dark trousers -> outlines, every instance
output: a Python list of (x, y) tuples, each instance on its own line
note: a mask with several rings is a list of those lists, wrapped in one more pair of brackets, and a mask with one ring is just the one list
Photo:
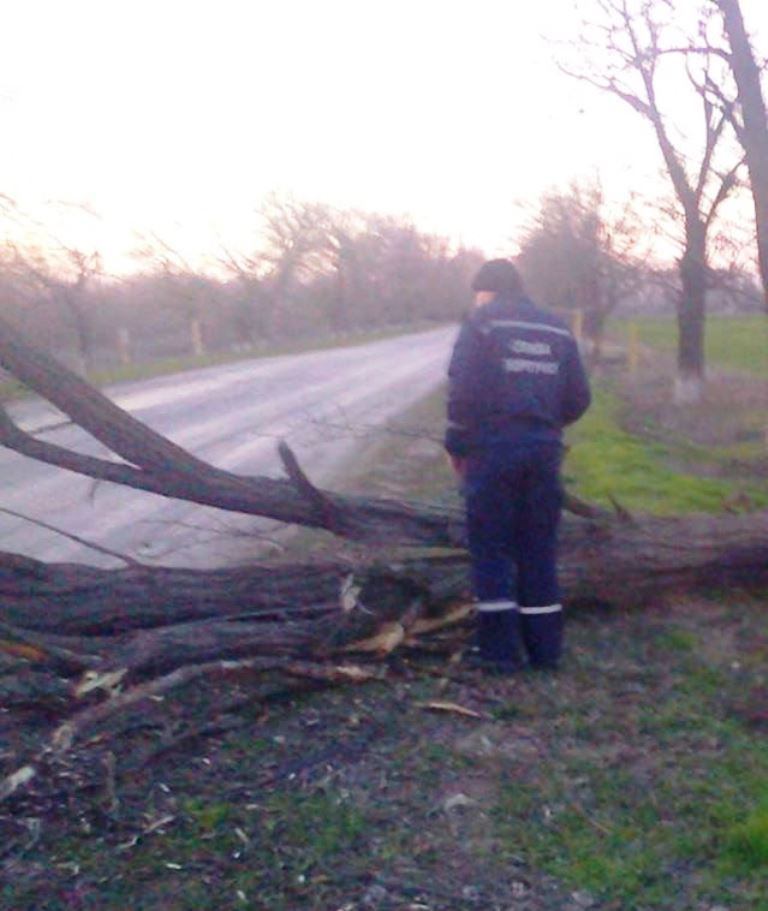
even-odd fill
[(563, 618), (556, 566), (558, 528), (562, 504), (562, 489), (560, 480), (561, 446), (555, 442), (520, 442), (489, 447), (472, 454), (468, 460), (465, 487), (468, 539), (471, 558), (474, 589), (478, 604), (478, 642), (482, 658), (519, 664), (523, 650), (533, 666), (556, 666), (561, 652)]

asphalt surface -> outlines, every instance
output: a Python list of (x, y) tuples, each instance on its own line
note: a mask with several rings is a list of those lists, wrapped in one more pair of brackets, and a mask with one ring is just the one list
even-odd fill
[[(455, 329), (441, 329), (359, 346), (241, 362), (113, 387), (104, 392), (137, 418), (211, 464), (240, 474), (280, 476), (283, 472), (275, 449), (278, 439), (286, 439), (315, 483), (331, 487), (346, 471), (366, 435), (366, 428), (385, 426), (443, 381)], [(243, 560), (260, 548), (256, 535), (279, 537), (279, 525), (93, 480), (36, 462), (5, 449), (0, 449), (0, 505), (150, 564), (216, 566)], [(0, 549), (51, 561), (74, 561), (98, 565), (119, 565), (117, 561), (31, 523), (0, 513)], [(111, 458), (104, 447), (46, 403), (26, 400), (8, 409), (20, 426), (44, 439), (81, 452)]]

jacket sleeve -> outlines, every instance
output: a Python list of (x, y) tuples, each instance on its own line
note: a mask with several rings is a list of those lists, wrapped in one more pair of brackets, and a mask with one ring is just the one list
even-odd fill
[(565, 362), (565, 373), (561, 409), (562, 420), (564, 425), (570, 424), (578, 420), (587, 410), (591, 402), (591, 392), (588, 378), (575, 340), (571, 340)]
[(444, 445), (447, 451), (452, 455), (460, 457), (466, 456), (472, 447), (477, 416), (478, 404), (477, 396), (479, 375), (482, 365), (482, 354), (483, 338), (478, 328), (471, 319), (467, 318), (463, 323), (454, 347), (448, 371), (447, 426)]

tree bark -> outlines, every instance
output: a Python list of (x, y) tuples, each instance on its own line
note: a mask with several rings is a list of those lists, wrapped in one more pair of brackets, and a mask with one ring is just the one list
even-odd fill
[[(189, 663), (264, 654), (316, 657), (375, 633), (382, 623), (442, 616), (457, 604), (470, 602), (466, 553), (458, 552), (350, 567), (343, 563), (273, 565), (213, 570), (135, 567), (103, 569), (72, 564), (47, 564), (10, 554), (0, 554), (0, 637), (38, 647), (45, 662), (71, 655), (73, 674), (87, 667), (130, 667), (139, 677)], [(638, 604), (671, 591), (763, 585), (768, 581), (768, 511), (745, 516), (701, 516), (629, 519), (618, 517), (568, 521), (562, 535), (560, 573), (568, 603)], [(350, 604), (343, 593), (351, 588), (356, 592)]]
[(744, 23), (739, 0), (715, 0), (723, 16), (725, 31), (731, 48), (730, 65), (736, 83), (742, 118), (741, 123), (736, 125), (738, 135), (745, 151), (755, 209), (758, 247), (758, 261), (764, 293), (764, 303), (768, 310), (768, 115), (762, 90), (761, 75)]
[(679, 263), (681, 290), (678, 307), (678, 373), (675, 391), (675, 404), (687, 404), (699, 401), (704, 380), (705, 360), (704, 342), (705, 338), (706, 300), (707, 279), (708, 275), (706, 248), (706, 229), (697, 215), (686, 224), (686, 243), (685, 252)]

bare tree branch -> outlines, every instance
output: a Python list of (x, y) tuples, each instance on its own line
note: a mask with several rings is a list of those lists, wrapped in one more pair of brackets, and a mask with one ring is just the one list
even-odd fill
[[(22, 430), (0, 409), (0, 443), (27, 456), (92, 477), (204, 505), (316, 527), (328, 528), (328, 515), (320, 516), (314, 504), (297, 492), (293, 484), (268, 478), (236, 475), (211, 466), (165, 438), (124, 411), (90, 385), (34, 348), (4, 321), (0, 320), (0, 365), (69, 415), (72, 420), (129, 463), (115, 462), (75, 452), (33, 437)], [(365, 542), (457, 543), (461, 536), (460, 528), (445, 524), (449, 513), (436, 507), (412, 507), (393, 501), (346, 497), (325, 493), (328, 502), (333, 504), (333, 533)]]

